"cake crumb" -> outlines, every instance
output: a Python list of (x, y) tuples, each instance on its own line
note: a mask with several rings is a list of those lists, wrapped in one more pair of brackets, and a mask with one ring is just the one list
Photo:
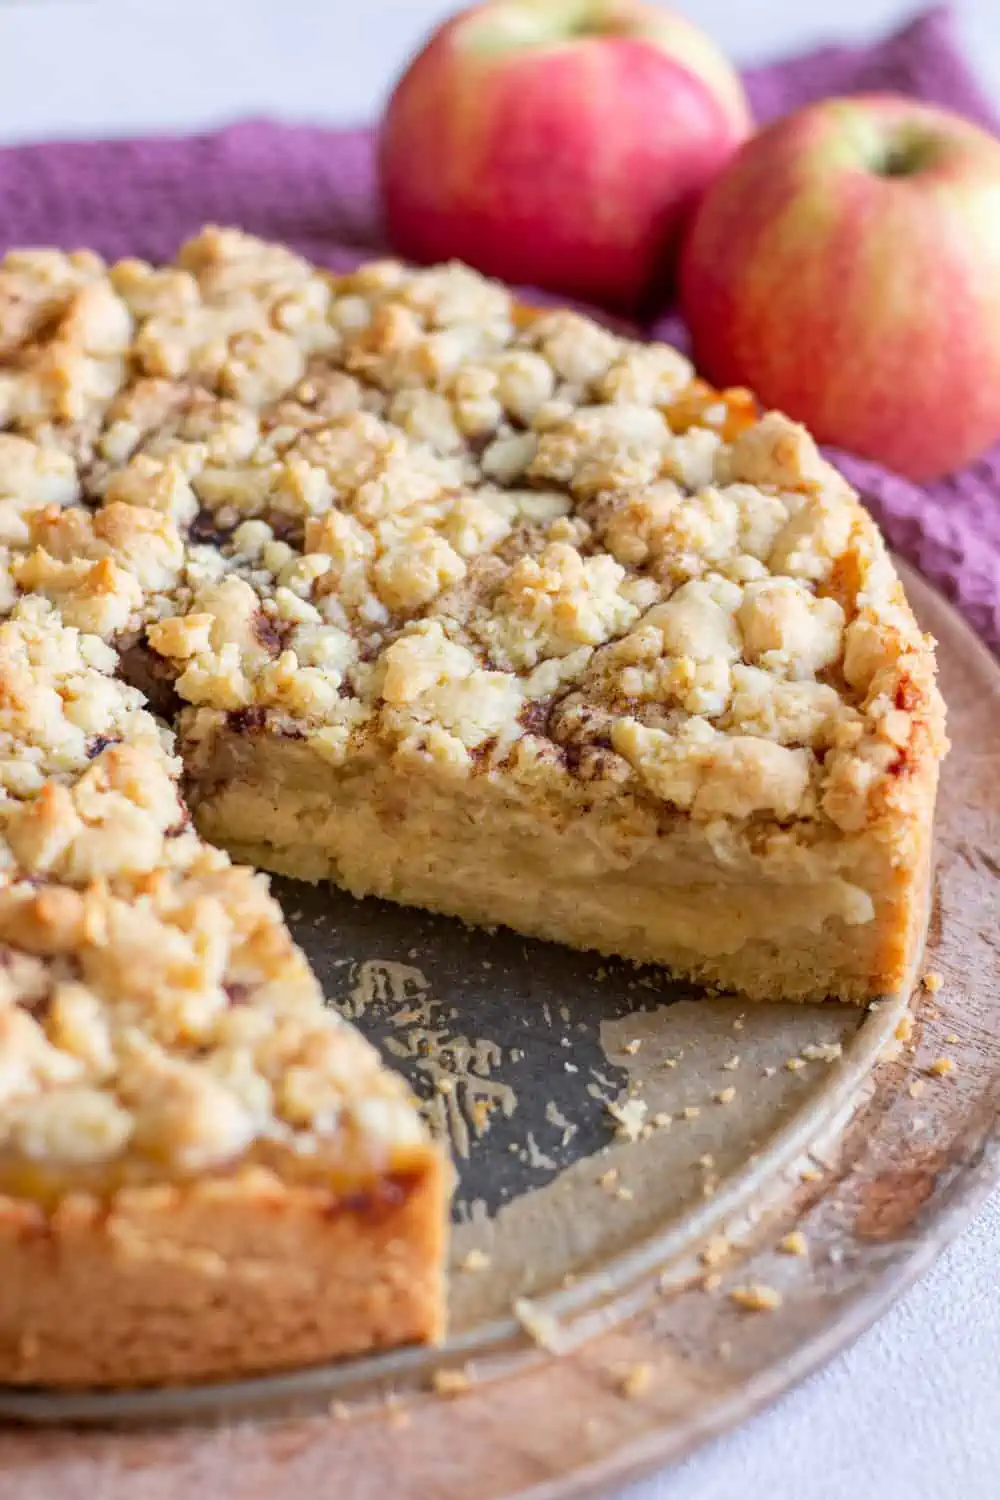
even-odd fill
[(910, 1097), (915, 1099), (920, 1097), (926, 1091), (926, 1081), (922, 1079), (916, 1079), (910, 1083), (908, 1090)]
[(951, 1074), (955, 1071), (955, 1065), (952, 1059), (946, 1056), (940, 1056), (931, 1064), (927, 1070), (930, 1075), (937, 1077), (945, 1077)]
[(783, 1300), (781, 1294), (775, 1288), (763, 1283), (752, 1283), (733, 1288), (729, 1294), (730, 1300), (746, 1311), (757, 1312), (772, 1311), (781, 1306)]
[(728, 1071), (734, 1071), (739, 1068), (740, 1060), (740, 1055), (736, 1054), (723, 1063), (723, 1070)]
[(623, 1050), (626, 1054), (634, 1056), (640, 1050), (641, 1044), (641, 1039), (632, 1039), (624, 1045)]
[(745, 1025), (745, 1015), (741, 1014), (732, 1021), (732, 1029), (735, 1031), (740, 1031), (744, 1029)]
[(832, 1043), (808, 1044), (802, 1050), (802, 1056), (808, 1061), (817, 1061), (832, 1062), (842, 1057), (843, 1049), (841, 1042), (830, 1042)]
[(811, 1182), (816, 1182), (821, 1180), (822, 1174), (819, 1169), (814, 1166), (807, 1166), (800, 1171), (799, 1176), (802, 1181)]
[(731, 1242), (723, 1235), (714, 1235), (707, 1240), (699, 1253), (699, 1259), (704, 1266), (711, 1267), (716, 1266), (727, 1258), (731, 1252), (732, 1248)]
[(350, 1416), (350, 1409), (343, 1401), (336, 1399), (330, 1402), (328, 1408), (328, 1413), (335, 1421), (342, 1422), (348, 1420)]
[(459, 1264), (459, 1268), (462, 1272), (475, 1273), (488, 1269), (491, 1263), (490, 1258), (484, 1251), (478, 1248), (472, 1248)]
[(652, 1116), (652, 1124), (657, 1128), (664, 1128), (668, 1127), (672, 1124), (673, 1116), (665, 1112), (658, 1112)]
[(615, 1197), (622, 1201), (632, 1201), (634, 1197), (634, 1191), (626, 1186), (622, 1185), (615, 1190)]
[(442, 1368), (435, 1371), (432, 1377), (432, 1385), (436, 1394), (443, 1397), (450, 1397), (458, 1395), (470, 1389), (471, 1382), (468, 1373), (463, 1369)]
[(894, 1034), (896, 1039), (902, 1043), (908, 1043), (912, 1038), (914, 1031), (914, 1022), (911, 1014), (907, 1011), (900, 1019), (896, 1026)]
[(715, 1164), (715, 1160), (713, 1155), (709, 1153), (706, 1153), (699, 1158), (699, 1165), (706, 1170), (713, 1168)]
[(722, 1280), (721, 1274), (717, 1272), (711, 1272), (701, 1278), (701, 1289), (710, 1293), (718, 1289), (721, 1284)]
[(640, 1399), (650, 1389), (653, 1373), (653, 1366), (648, 1363), (637, 1363), (626, 1371), (620, 1379), (618, 1388), (620, 1393), (625, 1399), (632, 1400)]
[(723, 1105), (727, 1105), (732, 1102), (736, 1095), (735, 1087), (729, 1086), (716, 1093), (714, 1097), (717, 1102)]
[(942, 989), (944, 981), (940, 973), (932, 970), (927, 972), (923, 977), (922, 983), (925, 990), (931, 994), (936, 994)]
[(682, 1114), (684, 1119), (689, 1120), (697, 1119), (700, 1115), (701, 1111), (699, 1106), (690, 1105), (684, 1107)]
[(806, 1066), (804, 1058), (799, 1056), (795, 1056), (785, 1059), (784, 1068), (790, 1072), (795, 1072), (800, 1071)]
[(514, 1300), (512, 1307), (513, 1314), (525, 1331), (539, 1347), (554, 1353), (558, 1352), (560, 1328), (557, 1319), (551, 1314), (539, 1308), (527, 1298), (521, 1297)]
[(808, 1244), (804, 1233), (798, 1229), (786, 1234), (778, 1243), (778, 1250), (783, 1254), (800, 1257), (807, 1255)]
[(955, 1045), (959, 1043), (959, 1038), (957, 1034), (953, 1032), (949, 1032), (944, 1039), (946, 1044), (951, 1045)]
[(617, 1168), (612, 1167), (606, 1170), (597, 1180), (600, 1187), (606, 1191), (612, 1191), (617, 1183), (619, 1174)]
[(633, 1142), (639, 1139), (648, 1107), (641, 1099), (629, 1098), (623, 1103), (610, 1102), (606, 1104), (607, 1111), (616, 1122), (615, 1138)]

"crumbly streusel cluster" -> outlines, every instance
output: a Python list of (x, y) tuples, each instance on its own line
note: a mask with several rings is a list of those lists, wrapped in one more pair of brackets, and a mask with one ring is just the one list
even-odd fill
[(525, 313), (505, 290), (456, 265), (419, 272), (384, 263), (338, 278), (237, 232), (206, 229), (167, 268), (44, 251), (10, 255), (0, 268), (0, 751), (3, 940), (10, 944), (0, 1011), (0, 1140), (28, 1155), (109, 1157), (129, 1148), (187, 1167), (230, 1158), (253, 1140), (300, 1131), (332, 1134), (370, 1098), (387, 1139), (408, 1131), (402, 1093), (376, 1078), (374, 1054), (328, 1016), (260, 881), (198, 843), (179, 800), (170, 734), (155, 717), (189, 705), (240, 732), (296, 733), (337, 766), (362, 749), (454, 779), (486, 772), (548, 792), (633, 799), (704, 823), (778, 821), (813, 839), (869, 826), (897, 785), (933, 670), (874, 527), (802, 430), (774, 414), (758, 420), (746, 394), (709, 392), (675, 350), (630, 342), (571, 312)]
[(176, 784), (181, 764), (171, 755), (171, 735), (142, 706), (142, 694), (113, 676), (117, 653), (99, 638), (65, 624), (47, 601), (27, 596), (0, 627), (0, 869), (0, 1183), (3, 1157), (88, 1168), (128, 1155), (141, 1173), (193, 1171), (230, 1162), (252, 1147), (290, 1148), (306, 1158), (321, 1151), (325, 1165), (385, 1167), (399, 1148), (422, 1138), (402, 1083), (380, 1069), (375, 1051), (322, 1002), (322, 996), (261, 877), (204, 844), (192, 830)]

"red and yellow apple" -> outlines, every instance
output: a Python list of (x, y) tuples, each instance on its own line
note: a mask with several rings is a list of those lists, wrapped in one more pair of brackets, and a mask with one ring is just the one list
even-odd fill
[(974, 458), (1000, 435), (1000, 141), (953, 114), (903, 98), (869, 96), (825, 101), (780, 120), (745, 145), (705, 195), (685, 241), (680, 274), (681, 297), (697, 364), (712, 382), (750, 386), (761, 400), (805, 422), (818, 439), (875, 459), (915, 479), (932, 479)]
[(395, 250), (423, 263), (455, 257), (514, 283), (529, 283), (621, 308), (635, 308), (669, 275), (681, 223), (708, 183), (749, 132), (749, 114), (738, 77), (710, 40), (693, 25), (648, 0), (492, 0), (456, 15), (436, 33), (407, 69), (389, 101), (379, 142), (380, 179), (387, 228)]

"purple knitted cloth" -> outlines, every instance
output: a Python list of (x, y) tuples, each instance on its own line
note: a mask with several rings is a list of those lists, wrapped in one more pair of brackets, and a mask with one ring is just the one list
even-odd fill
[[(377, 216), (370, 129), (333, 130), (251, 121), (203, 136), (29, 146), (0, 151), (0, 237), (5, 247), (46, 243), (66, 248), (91, 247), (110, 257), (169, 258), (182, 239), (207, 222), (238, 225), (263, 236), (282, 240), (319, 263), (343, 269), (386, 249)], [(924, 490), (869, 462), (839, 453), (834, 456), (878, 518), (892, 545), (951, 597), (989, 645), (1000, 653), (1000, 442), (985, 457), (963, 471)], [(875, 90), (904, 92), (954, 109), (993, 130), (998, 122), (955, 45), (949, 11), (934, 8), (879, 44), (859, 48), (830, 47), (749, 72), (746, 81), (757, 118), (763, 121), (824, 95)], [(668, 314), (649, 331), (683, 341), (683, 328)]]

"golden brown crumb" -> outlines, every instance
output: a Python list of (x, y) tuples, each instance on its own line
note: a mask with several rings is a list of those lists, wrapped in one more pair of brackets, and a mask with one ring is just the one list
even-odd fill
[(641, 1039), (633, 1039), (625, 1044), (623, 1050), (627, 1055), (635, 1055), (640, 1050), (641, 1044)]
[(929, 971), (923, 977), (922, 983), (925, 990), (931, 994), (936, 994), (942, 989), (944, 981), (940, 973), (936, 971)]
[(625, 1398), (631, 1400), (639, 1399), (648, 1391), (651, 1384), (653, 1372), (653, 1366), (648, 1363), (638, 1363), (626, 1371), (621, 1378), (619, 1384), (620, 1394)]
[(802, 1181), (811, 1182), (816, 1182), (821, 1180), (822, 1174), (819, 1169), (813, 1166), (807, 1166), (800, 1171), (800, 1177)]
[(707, 1240), (699, 1253), (699, 1259), (704, 1266), (712, 1267), (719, 1264), (727, 1258), (731, 1252), (732, 1248), (731, 1242), (723, 1235), (714, 1235)]
[(472, 1248), (459, 1264), (459, 1269), (464, 1272), (473, 1273), (488, 1269), (491, 1263), (488, 1255), (482, 1250), (478, 1248)]
[(702, 1278), (701, 1283), (702, 1289), (707, 1292), (712, 1292), (718, 1289), (722, 1282), (722, 1278), (720, 1274), (716, 1272), (711, 1272)]
[(799, 1230), (795, 1230), (786, 1234), (778, 1243), (778, 1249), (784, 1254), (795, 1256), (803, 1256), (807, 1254), (808, 1246), (805, 1235)]
[(802, 1070), (805, 1066), (805, 1061), (802, 1057), (794, 1056), (786, 1059), (784, 1066), (787, 1071), (794, 1072)]
[(914, 1031), (914, 1022), (911, 1014), (907, 1011), (900, 1019), (896, 1026), (894, 1034), (896, 1039), (902, 1043), (907, 1043), (912, 1039)]
[(617, 1168), (612, 1167), (608, 1169), (597, 1179), (598, 1185), (606, 1191), (612, 1191), (617, 1184), (619, 1174)]
[(928, 1068), (928, 1073), (936, 1077), (945, 1077), (951, 1074), (955, 1071), (955, 1065), (952, 1059), (945, 1056), (940, 1056)]
[(470, 1389), (471, 1381), (469, 1375), (464, 1369), (441, 1368), (435, 1371), (432, 1377), (432, 1385), (436, 1394), (443, 1397), (451, 1397), (456, 1396)]
[(946, 1044), (951, 1045), (955, 1045), (959, 1043), (959, 1036), (953, 1032), (949, 1032), (944, 1039)]
[(745, 1310), (754, 1312), (774, 1310), (781, 1306), (783, 1299), (781, 1293), (774, 1288), (764, 1283), (752, 1283), (731, 1289), (729, 1297), (738, 1306)]
[(684, 1108), (682, 1112), (684, 1119), (691, 1120), (699, 1118), (701, 1111), (699, 1106), (688, 1105)]
[(718, 1092), (714, 1096), (717, 1102), (721, 1104), (726, 1105), (732, 1102), (736, 1095), (736, 1091), (734, 1087), (730, 1086)]

